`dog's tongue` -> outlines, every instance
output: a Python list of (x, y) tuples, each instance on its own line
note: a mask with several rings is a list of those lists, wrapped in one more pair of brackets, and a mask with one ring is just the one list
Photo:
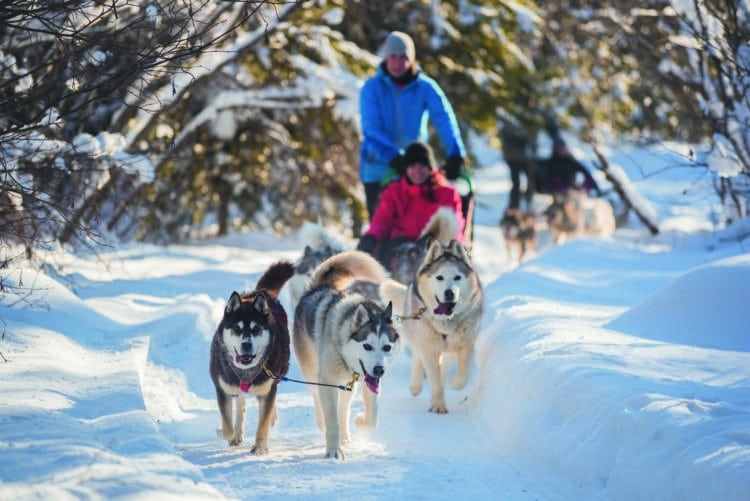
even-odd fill
[(236, 355), (236, 363), (244, 364), (248, 364), (251, 363), (253, 356), (248, 354), (242, 355), (241, 356), (238, 352)]
[(455, 302), (439, 302), (437, 307), (433, 310), (434, 314), (439, 315), (451, 315), (456, 304)]
[(367, 374), (364, 378), (364, 382), (370, 391), (375, 394), (378, 394), (379, 388), (379, 377), (374, 376)]

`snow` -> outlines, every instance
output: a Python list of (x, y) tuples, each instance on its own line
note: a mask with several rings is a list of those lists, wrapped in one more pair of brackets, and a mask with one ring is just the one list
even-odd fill
[[(486, 308), (471, 381), (464, 391), (447, 390), (449, 415), (428, 414), (427, 393), (412, 398), (408, 391), (409, 353), (403, 350), (384, 379), (378, 428), (370, 433), (354, 430), (345, 461), (324, 459), (324, 438), (315, 426), (310, 391), (303, 385), (284, 381), (278, 397), (279, 421), (271, 431), (269, 455), (257, 457), (249, 453), (257, 416), (256, 402), (248, 400), (247, 441), (237, 448), (216, 437), (219, 416), (208, 371), (209, 342), (230, 292), (252, 288), (267, 266), (279, 259), (296, 260), (305, 245), (301, 234), (279, 237), (257, 231), (194, 244), (163, 247), (134, 244), (83, 255), (50, 250), (44, 270), (4, 270), (5, 294), (0, 297), (0, 499), (277, 499), (293, 497), (311, 499), (750, 499), (750, 341), (744, 329), (749, 320), (750, 262), (747, 231), (714, 229), (710, 176), (696, 166), (674, 167), (669, 152), (633, 148), (607, 152), (611, 162), (628, 174), (633, 188), (657, 211), (661, 233), (653, 237), (633, 219), (607, 239), (581, 239), (553, 248), (546, 233), (540, 235), (540, 252), (517, 267), (508, 263), (497, 223), (509, 189), (507, 169), (488, 149), (483, 169), (474, 171), (477, 208), (473, 258), (485, 288)], [(23, 295), (9, 287), (21, 285), (34, 291)], [(301, 378), (293, 356), (290, 378)], [(339, 241), (355, 244), (338, 232)], [(352, 407), (362, 408), (358, 395)]]

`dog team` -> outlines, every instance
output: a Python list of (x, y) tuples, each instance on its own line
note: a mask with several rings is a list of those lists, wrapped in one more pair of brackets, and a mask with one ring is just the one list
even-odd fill
[[(306, 247), (296, 264), (281, 261), (267, 268), (252, 292), (232, 293), (213, 337), (210, 352), (210, 374), (214, 383), (222, 426), (216, 433), (234, 446), (243, 443), (246, 411), (245, 394), (257, 397), (259, 413), (252, 452), (259, 455), (267, 454), (269, 429), (276, 422), (276, 395), (278, 383), (287, 380), (292, 346), (299, 368), (311, 390), (317, 425), (325, 437), (325, 457), (345, 459), (342, 447), (349, 441), (350, 405), (355, 390), (361, 385), (364, 412), (353, 417), (354, 425), (367, 431), (376, 427), (378, 420), (378, 397), (389, 366), (405, 344), (409, 347), (412, 367), (408, 386), (411, 395), (420, 395), (426, 377), (430, 389), (428, 412), (446, 414), (445, 383), (458, 391), (467, 385), (483, 313), (483, 289), (466, 247), (455, 238), (459, 225), (457, 212), (443, 206), (434, 213), (415, 242), (404, 243), (391, 250), (389, 272), (376, 258), (360, 250), (346, 250), (344, 245), (330, 237), (321, 225), (303, 225)], [(545, 212), (555, 244), (582, 234), (609, 235), (614, 229), (612, 210), (607, 202), (572, 192), (564, 197), (556, 197)], [(507, 209), (500, 226), (508, 248), (517, 246), (519, 261), (535, 250), (535, 215), (518, 209)], [(291, 336), (286, 313), (278, 298), (285, 285), (294, 308)]]
[(558, 245), (582, 236), (605, 237), (611, 236), (615, 229), (616, 221), (613, 208), (610, 202), (601, 198), (588, 196), (585, 191), (569, 190), (565, 193), (552, 195), (550, 203), (539, 214), (533, 209), (508, 208), (504, 212), (500, 222), (500, 229), (504, 241), (509, 263), (520, 263), (534, 254), (538, 247), (537, 243), (540, 232), (548, 229), (553, 244)]
[[(306, 246), (303, 254), (296, 264), (282, 261), (271, 265), (261, 277), (253, 291), (231, 294), (211, 343), (210, 374), (215, 386), (222, 426), (216, 433), (231, 445), (243, 443), (246, 411), (245, 394), (257, 397), (259, 412), (253, 454), (267, 454), (269, 429), (276, 421), (276, 394), (278, 384), (286, 379), (292, 347), (301, 372), (312, 393), (317, 426), (325, 436), (325, 457), (344, 459), (343, 446), (349, 441), (350, 403), (357, 387), (362, 386), (363, 413), (354, 416), (354, 425), (365, 430), (374, 429), (378, 421), (378, 397), (390, 365), (405, 343), (410, 347), (412, 366), (409, 389), (414, 396), (420, 393), (426, 375), (430, 391), (429, 411), (440, 414), (448, 413), (444, 387), (451, 364), (456, 361), (455, 374), (448, 380), (452, 388), (461, 389), (467, 385), (483, 310), (483, 295), (481, 283), (464, 246), (455, 239), (457, 220), (454, 211), (444, 209), (436, 212), (423, 230), (420, 241), (424, 242), (417, 260), (403, 253), (406, 263), (416, 263), (408, 273), (400, 263), (400, 276), (410, 275), (406, 283), (397, 282), (380, 262), (369, 254), (358, 250), (345, 250), (336, 242), (325, 237), (325, 230), (320, 226), (316, 244)], [(279, 300), (280, 289), (287, 285), (294, 308), (291, 336), (287, 316)]]

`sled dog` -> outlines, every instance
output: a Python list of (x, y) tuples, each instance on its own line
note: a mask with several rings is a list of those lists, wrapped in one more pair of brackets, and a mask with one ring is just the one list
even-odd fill
[(425, 372), (429, 383), (431, 394), (430, 412), (442, 414), (448, 412), (444, 395), (444, 377), (447, 373), (449, 357), (457, 360), (456, 371), (450, 382), (452, 388), (461, 389), (467, 384), (474, 351), (475, 342), (479, 332), (483, 311), (483, 288), (463, 245), (456, 240), (452, 240), (446, 245), (433, 240), (412, 282), (407, 287), (393, 280), (384, 281), (380, 288), (381, 298), (394, 304), (394, 312), (404, 323), (403, 333), (413, 353), (409, 390), (415, 396), (421, 392)]
[(295, 273), (287, 284), (291, 309), (295, 308), (301, 297), (313, 271), (317, 266), (331, 256), (344, 250), (344, 245), (336, 240), (320, 223), (316, 224), (305, 221), (300, 230), (300, 234), (305, 246), (302, 255), (295, 264)]
[[(243, 393), (258, 397), (259, 416), (254, 445), (251, 450), (255, 455), (267, 454), (269, 428), (275, 424), (276, 418), (275, 400), (279, 378), (287, 373), (290, 359), (290, 340), (286, 314), (278, 299), (279, 290), (294, 273), (294, 265), (288, 262), (279, 262), (270, 266), (259, 280), (254, 291), (241, 294), (233, 291), (225, 307), (223, 317), (215, 331), (210, 350), (210, 375), (215, 385), (217, 402), (221, 416), (222, 426), (216, 433), (221, 437), (227, 439), (232, 446), (239, 445), (244, 439), (246, 406)], [(232, 412), (234, 406), (235, 418), (232, 424)]]
[(616, 224), (613, 208), (605, 199), (589, 197), (584, 193), (572, 192), (567, 195), (556, 196), (552, 204), (547, 208), (545, 212), (552, 235), (555, 244), (561, 244), (569, 239), (584, 236), (594, 236), (605, 237), (613, 234)]
[(531, 212), (513, 208), (509, 208), (504, 211), (503, 217), (500, 222), (501, 233), (505, 242), (508, 259), (508, 261), (521, 263), (527, 255), (536, 251), (535, 215)]
[[(400, 346), (399, 336), (392, 322), (392, 305), (388, 304), (384, 307), (360, 294), (346, 289), (350, 282), (357, 280), (379, 283), (388, 276), (384, 268), (368, 254), (360, 251), (346, 251), (330, 257), (316, 269), (295, 311), (293, 330), (293, 343), (296, 358), (306, 381), (318, 383), (310, 386), (316, 411), (317, 426), (325, 432), (326, 457), (345, 459), (341, 446), (349, 441), (349, 408), (356, 382), (361, 379), (364, 383), (362, 392), (365, 413), (355, 416), (354, 422), (359, 428), (372, 429), (377, 425), (377, 401), (381, 379)], [(352, 391), (340, 390), (341, 386), (348, 386)]]

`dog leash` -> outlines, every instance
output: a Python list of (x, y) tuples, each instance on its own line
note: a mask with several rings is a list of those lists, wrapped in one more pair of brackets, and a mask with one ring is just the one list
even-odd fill
[(417, 320), (421, 319), (422, 315), (426, 310), (426, 306), (424, 306), (413, 315), (409, 316), (403, 316), (394, 314), (395, 317), (398, 322), (402, 322), (406, 320)]
[(292, 379), (285, 376), (276, 376), (263, 362), (262, 369), (268, 377), (275, 380), (293, 382), (304, 384), (337, 388), (342, 391), (353, 391), (353, 385), (359, 380), (359, 374), (355, 372), (352, 373), (352, 380), (345, 385), (338, 385), (316, 382), (312, 382), (301, 380)]

